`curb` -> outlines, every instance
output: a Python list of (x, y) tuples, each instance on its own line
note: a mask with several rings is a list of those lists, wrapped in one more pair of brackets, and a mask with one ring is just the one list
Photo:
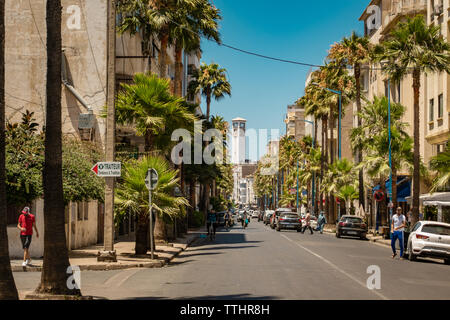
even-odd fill
[[(175, 258), (181, 253), (185, 251), (194, 241), (198, 239), (198, 236), (194, 236), (185, 243), (178, 247), (177, 246), (173, 246), (174, 249), (179, 249), (175, 252), (172, 252), (170, 256), (166, 257), (161, 257), (159, 261), (147, 262), (126, 263), (123, 264), (111, 263), (100, 265), (79, 265), (80, 271), (105, 271), (120, 270), (140, 268), (161, 268), (167, 265)], [(42, 272), (42, 267), (40, 266), (23, 267), (21, 266), (11, 266), (12, 272)], [(59, 300), (67, 300), (62, 295)], [(46, 300), (44, 295), (41, 299)], [(41, 300), (40, 297), (35, 299)], [(32, 295), (37, 297), (39, 295)]]

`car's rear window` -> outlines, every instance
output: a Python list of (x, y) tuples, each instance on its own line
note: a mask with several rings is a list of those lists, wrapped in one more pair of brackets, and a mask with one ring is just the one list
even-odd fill
[(288, 214), (284, 213), (280, 216), (282, 216), (286, 218), (298, 218), (300, 217), (296, 214)]
[(362, 223), (362, 219), (358, 218), (354, 217), (356, 218), (350, 217), (348, 217), (344, 219), (345, 222), (350, 223)]
[(450, 236), (450, 226), (436, 225), (424, 225), (422, 229), (422, 232), (427, 233), (439, 235)]

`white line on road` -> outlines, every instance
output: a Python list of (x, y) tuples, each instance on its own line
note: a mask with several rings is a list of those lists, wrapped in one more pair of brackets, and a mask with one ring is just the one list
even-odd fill
[[(293, 243), (309, 253), (320, 259), (335, 269), (356, 282), (366, 289), (368, 289), (367, 288), (366, 284), (362, 282), (350, 274), (346, 272), (328, 260), (318, 254), (303, 246), (284, 235), (280, 235), (289, 241)], [(371, 292), (375, 294), (379, 297), (384, 300), (389, 300), (387, 297), (380, 293), (374, 290), (368, 290)]]

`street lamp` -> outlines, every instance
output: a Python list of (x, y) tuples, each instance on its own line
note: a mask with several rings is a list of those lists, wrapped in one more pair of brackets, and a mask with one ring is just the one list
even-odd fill
[(325, 90), (339, 95), (339, 139), (339, 143), (338, 152), (339, 160), (341, 160), (341, 142), (342, 138), (341, 129), (342, 107), (342, 91), (330, 89), (322, 86), (319, 84), (314, 82), (312, 84)]

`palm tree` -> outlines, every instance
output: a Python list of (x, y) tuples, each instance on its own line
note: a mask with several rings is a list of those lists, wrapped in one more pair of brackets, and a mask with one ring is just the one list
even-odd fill
[[(397, 103), (391, 103), (391, 136), (392, 166), (389, 167), (389, 140), (388, 117), (389, 103), (387, 97), (375, 97), (373, 102), (366, 104), (359, 115), (361, 122), (361, 126), (353, 129), (351, 133), (350, 138), (354, 150), (362, 149), (366, 155), (366, 159), (358, 165), (360, 169), (366, 168), (370, 177), (372, 177), (375, 183), (380, 185), (383, 192), (385, 192), (385, 183), (390, 173), (392, 167), (392, 199), (395, 208), (397, 204), (397, 171), (403, 168), (412, 169), (413, 158), (412, 149), (412, 140), (406, 132), (407, 124), (401, 121), (405, 111), (405, 107)], [(383, 215), (385, 212), (385, 205), (381, 206)]]
[(122, 84), (123, 90), (118, 94), (116, 110), (117, 121), (118, 123), (134, 125), (138, 135), (144, 136), (145, 140), (145, 148), (146, 152), (152, 151), (157, 147), (165, 147), (168, 151), (167, 144), (167, 138), (162, 145), (158, 145), (158, 139), (170, 137), (174, 128), (192, 128), (194, 122), (197, 119), (194, 114), (194, 110), (185, 104), (184, 100), (171, 95), (170, 90), (170, 81), (166, 79), (160, 79), (154, 74), (150, 75), (139, 73), (134, 76), (134, 83), (130, 85), (126, 84)]
[(0, 300), (18, 300), (18, 294), (11, 268), (8, 243), (7, 230), (7, 215), (6, 192), (6, 161), (5, 154), (6, 150), (5, 146), (6, 142), (5, 137), (5, 84), (5, 0), (0, 0)]
[(171, 38), (175, 45), (175, 69), (174, 94), (180, 98), (182, 95), (182, 89), (183, 75), (182, 70), (183, 66), (182, 61), (182, 53), (184, 49), (187, 52), (200, 50), (200, 36), (213, 40), (220, 44), (220, 36), (218, 30), (218, 22), (221, 18), (220, 11), (207, 0), (177, 0), (177, 4), (176, 11), (173, 12), (171, 27)]
[(44, 254), (43, 267), (40, 286), (35, 290), (40, 293), (80, 295), (79, 289), (70, 290), (67, 285), (67, 270), (70, 265), (66, 243), (65, 223), (62, 170), (62, 127), (61, 104), (61, 53), (62, 49), (61, 32), (61, 0), (48, 0), (46, 4), (47, 46), (47, 64), (46, 97), (45, 160), (43, 174), (44, 204)]
[(420, 174), (420, 96), (421, 76), (422, 72), (440, 72), (444, 71), (450, 74), (450, 45), (443, 37), (440, 33), (440, 25), (433, 25), (427, 26), (425, 19), (421, 14), (413, 18), (409, 18), (404, 22), (400, 22), (382, 45), (376, 48), (377, 61), (387, 61), (385, 72), (395, 81), (401, 81), (411, 70), (413, 79), (414, 113), (414, 156), (412, 221), (413, 225), (419, 218)]
[(350, 214), (353, 207), (353, 200), (358, 199), (358, 192), (357, 188), (353, 185), (343, 185), (345, 186), (341, 186), (336, 194), (336, 198), (337, 197), (345, 202), (346, 212), (346, 214)]
[(226, 73), (226, 69), (222, 68), (217, 64), (213, 63), (209, 65), (202, 63), (199, 69), (194, 72), (193, 76), (194, 80), (190, 82), (189, 87), (189, 92), (192, 94), (196, 94), (200, 92), (206, 98), (207, 108), (206, 118), (209, 122), (210, 114), (210, 109), (212, 98), (214, 97), (216, 101), (223, 99), (226, 95), (231, 96), (231, 86), (227, 79)]
[(182, 208), (189, 205), (188, 201), (183, 197), (174, 197), (172, 193), (174, 189), (178, 184), (177, 171), (170, 168), (169, 163), (160, 157), (145, 157), (137, 161), (133, 160), (126, 164), (122, 182), (116, 190), (115, 204), (117, 205), (117, 214), (135, 214), (138, 218), (135, 253), (138, 255), (146, 254), (150, 247), (148, 241), (149, 237), (148, 233), (149, 229), (149, 192), (145, 184), (145, 180), (149, 168), (154, 168), (158, 173), (158, 183), (156, 188), (152, 193), (152, 208), (161, 220), (182, 215)]
[[(363, 37), (358, 36), (355, 31), (349, 38), (344, 37), (341, 42), (332, 46), (329, 55), (330, 58), (335, 60), (342, 61), (346, 64), (353, 66), (356, 91), (355, 89), (356, 98), (357, 112), (360, 113), (361, 111), (361, 65), (370, 61), (371, 51), (371, 46), (367, 36)], [(359, 203), (364, 206), (364, 183), (363, 170), (360, 170), (359, 175)], [(362, 150), (358, 148), (357, 155), (358, 163), (363, 160)], [(361, 120), (358, 116), (358, 126), (361, 126)]]
[(431, 159), (430, 164), (430, 168), (436, 171), (437, 175), (434, 180), (431, 192), (435, 192), (442, 189), (444, 190), (449, 188), (450, 182), (450, 142), (447, 142), (446, 149), (444, 152), (440, 153)]

